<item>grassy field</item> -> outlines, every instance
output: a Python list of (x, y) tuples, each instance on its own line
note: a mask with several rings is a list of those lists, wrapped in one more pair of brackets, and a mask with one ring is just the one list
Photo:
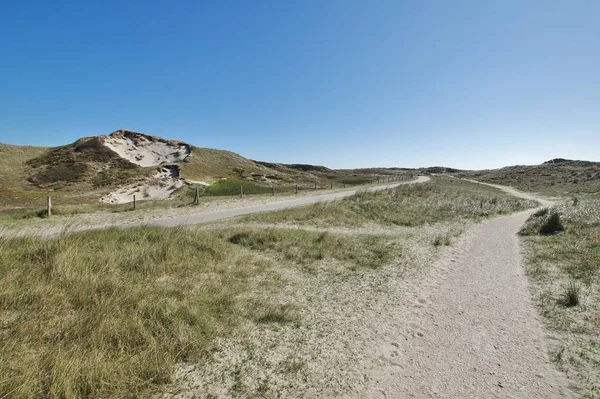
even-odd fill
[[(240, 226), (240, 220), (184, 229), (139, 228), (79, 233), (50, 240), (27, 238), (0, 240), (0, 397), (142, 397), (172, 381), (182, 365), (193, 364), (197, 367), (210, 367), (213, 363), (215, 345), (228, 337), (243, 336), (250, 362), (260, 359), (258, 353), (275, 353), (270, 343), (261, 339), (265, 334), (299, 330), (318, 302), (301, 300), (297, 290), (317, 286), (314, 295), (335, 295), (334, 284), (341, 284), (348, 289), (364, 281), (365, 276), (378, 276), (385, 266), (401, 262), (405, 269), (418, 268), (424, 255), (432, 258), (440, 246), (449, 245), (464, 223), (533, 206), (531, 202), (508, 198), (495, 189), (463, 182), (457, 187), (443, 179), (424, 188), (419, 186), (362, 194), (330, 204), (331, 210), (315, 212), (315, 206), (263, 215), (245, 221), (293, 221), (306, 228)], [(327, 212), (346, 216), (339, 222), (345, 226), (354, 226), (353, 217), (363, 225), (431, 225), (426, 228), (411, 227), (407, 236), (377, 233), (314, 231), (328, 221)], [(233, 394), (243, 397), (261, 396), (269, 383), (258, 378), (249, 383), (244, 380), (245, 366), (228, 366), (222, 377)], [(303, 362), (287, 355), (276, 359), (272, 370), (287, 381), (304, 369)], [(398, 217), (389, 214), (402, 211)]]
[(454, 179), (438, 177), (431, 184), (412, 186), (402, 186), (393, 190), (385, 190), (372, 193), (359, 193), (346, 200), (316, 204), (311, 206), (245, 216), (243, 220), (247, 221), (273, 223), (285, 223), (305, 225), (355, 227), (371, 223), (385, 225), (416, 226), (460, 218), (475, 219), (504, 214), (533, 207), (536, 203), (515, 198), (495, 188)]
[(575, 389), (585, 398), (597, 398), (600, 394), (600, 198), (581, 197), (564, 200), (560, 205), (539, 212), (529, 220), (521, 233), (524, 239), (527, 270), (535, 289), (535, 298), (542, 314), (546, 325), (554, 338), (551, 350), (551, 357), (558, 367), (566, 373)]

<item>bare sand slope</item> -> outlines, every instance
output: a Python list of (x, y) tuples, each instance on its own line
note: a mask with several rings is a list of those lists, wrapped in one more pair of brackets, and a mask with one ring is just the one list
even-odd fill
[(547, 355), (544, 333), (535, 308), (531, 302), (528, 283), (522, 267), (517, 232), (532, 211), (528, 211), (486, 222), (478, 226), (462, 239), (438, 265), (422, 286), (418, 299), (421, 304), (405, 314), (412, 334), (389, 332), (387, 346), (381, 346), (382, 353), (388, 352), (389, 361), (384, 363), (364, 397), (401, 398), (541, 398), (570, 397), (563, 377), (550, 362)]
[(191, 155), (190, 147), (185, 143), (173, 140), (166, 140), (133, 132), (125, 131), (117, 131), (103, 138), (104, 145), (121, 156), (123, 158), (135, 164), (145, 167), (157, 166), (163, 163), (181, 162)]

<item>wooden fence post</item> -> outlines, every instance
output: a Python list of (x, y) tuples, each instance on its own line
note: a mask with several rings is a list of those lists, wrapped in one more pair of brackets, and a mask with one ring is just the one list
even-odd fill
[(47, 216), (50, 217), (52, 216), (52, 203), (51, 196), (48, 196), (47, 201)]
[(298, 184), (295, 184), (295, 193), (298, 194)]
[(243, 198), (243, 186), (240, 186), (240, 198)]
[(133, 195), (133, 210), (137, 209), (136, 208), (136, 195)]
[(316, 191), (317, 189), (317, 183), (315, 182), (314, 190)]
[(331, 189), (333, 189), (333, 184), (331, 181), (330, 188)]
[(198, 205), (199, 203), (199, 189), (200, 188), (196, 187), (194, 201), (194, 205)]

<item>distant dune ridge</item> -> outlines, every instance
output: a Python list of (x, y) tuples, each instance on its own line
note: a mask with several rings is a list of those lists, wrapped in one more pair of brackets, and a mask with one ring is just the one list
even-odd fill
[(202, 190), (207, 186), (228, 178), (232, 187), (246, 182), (267, 187), (299, 184), (311, 187), (317, 184), (324, 187), (334, 184), (376, 181), (379, 177), (401, 173), (410, 174), (446, 174), (494, 183), (510, 185), (520, 189), (538, 191), (568, 192), (572, 190), (587, 192), (600, 191), (600, 163), (555, 158), (539, 165), (527, 166), (512, 166), (491, 170), (469, 171), (439, 166), (418, 169), (400, 168), (372, 168), (337, 170), (318, 165), (298, 164), (285, 164), (252, 160), (230, 151), (197, 147), (179, 140), (167, 139), (126, 129), (120, 129), (110, 134), (82, 138), (71, 144), (52, 148), (20, 146), (0, 144), (0, 206), (22, 206), (24, 198), (31, 203), (41, 204), (49, 190), (65, 194), (63, 201), (117, 203), (131, 202), (134, 194), (138, 200), (164, 199), (171, 198), (185, 186), (196, 185)]

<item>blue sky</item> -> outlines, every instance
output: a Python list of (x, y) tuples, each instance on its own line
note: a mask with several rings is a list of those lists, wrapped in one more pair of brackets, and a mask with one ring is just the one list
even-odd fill
[(105, 134), (123, 128), (186, 141), (194, 145), (231, 150), (256, 160), (321, 164), (333, 167), (401, 166), (412, 167), (439, 165), (467, 168), (489, 168), (515, 164), (533, 164), (557, 157), (600, 160), (600, 1), (552, 1), (350, 1), (101, 1), (1, 1), (0, 18), (0, 143), (60, 146), (83, 136)]

